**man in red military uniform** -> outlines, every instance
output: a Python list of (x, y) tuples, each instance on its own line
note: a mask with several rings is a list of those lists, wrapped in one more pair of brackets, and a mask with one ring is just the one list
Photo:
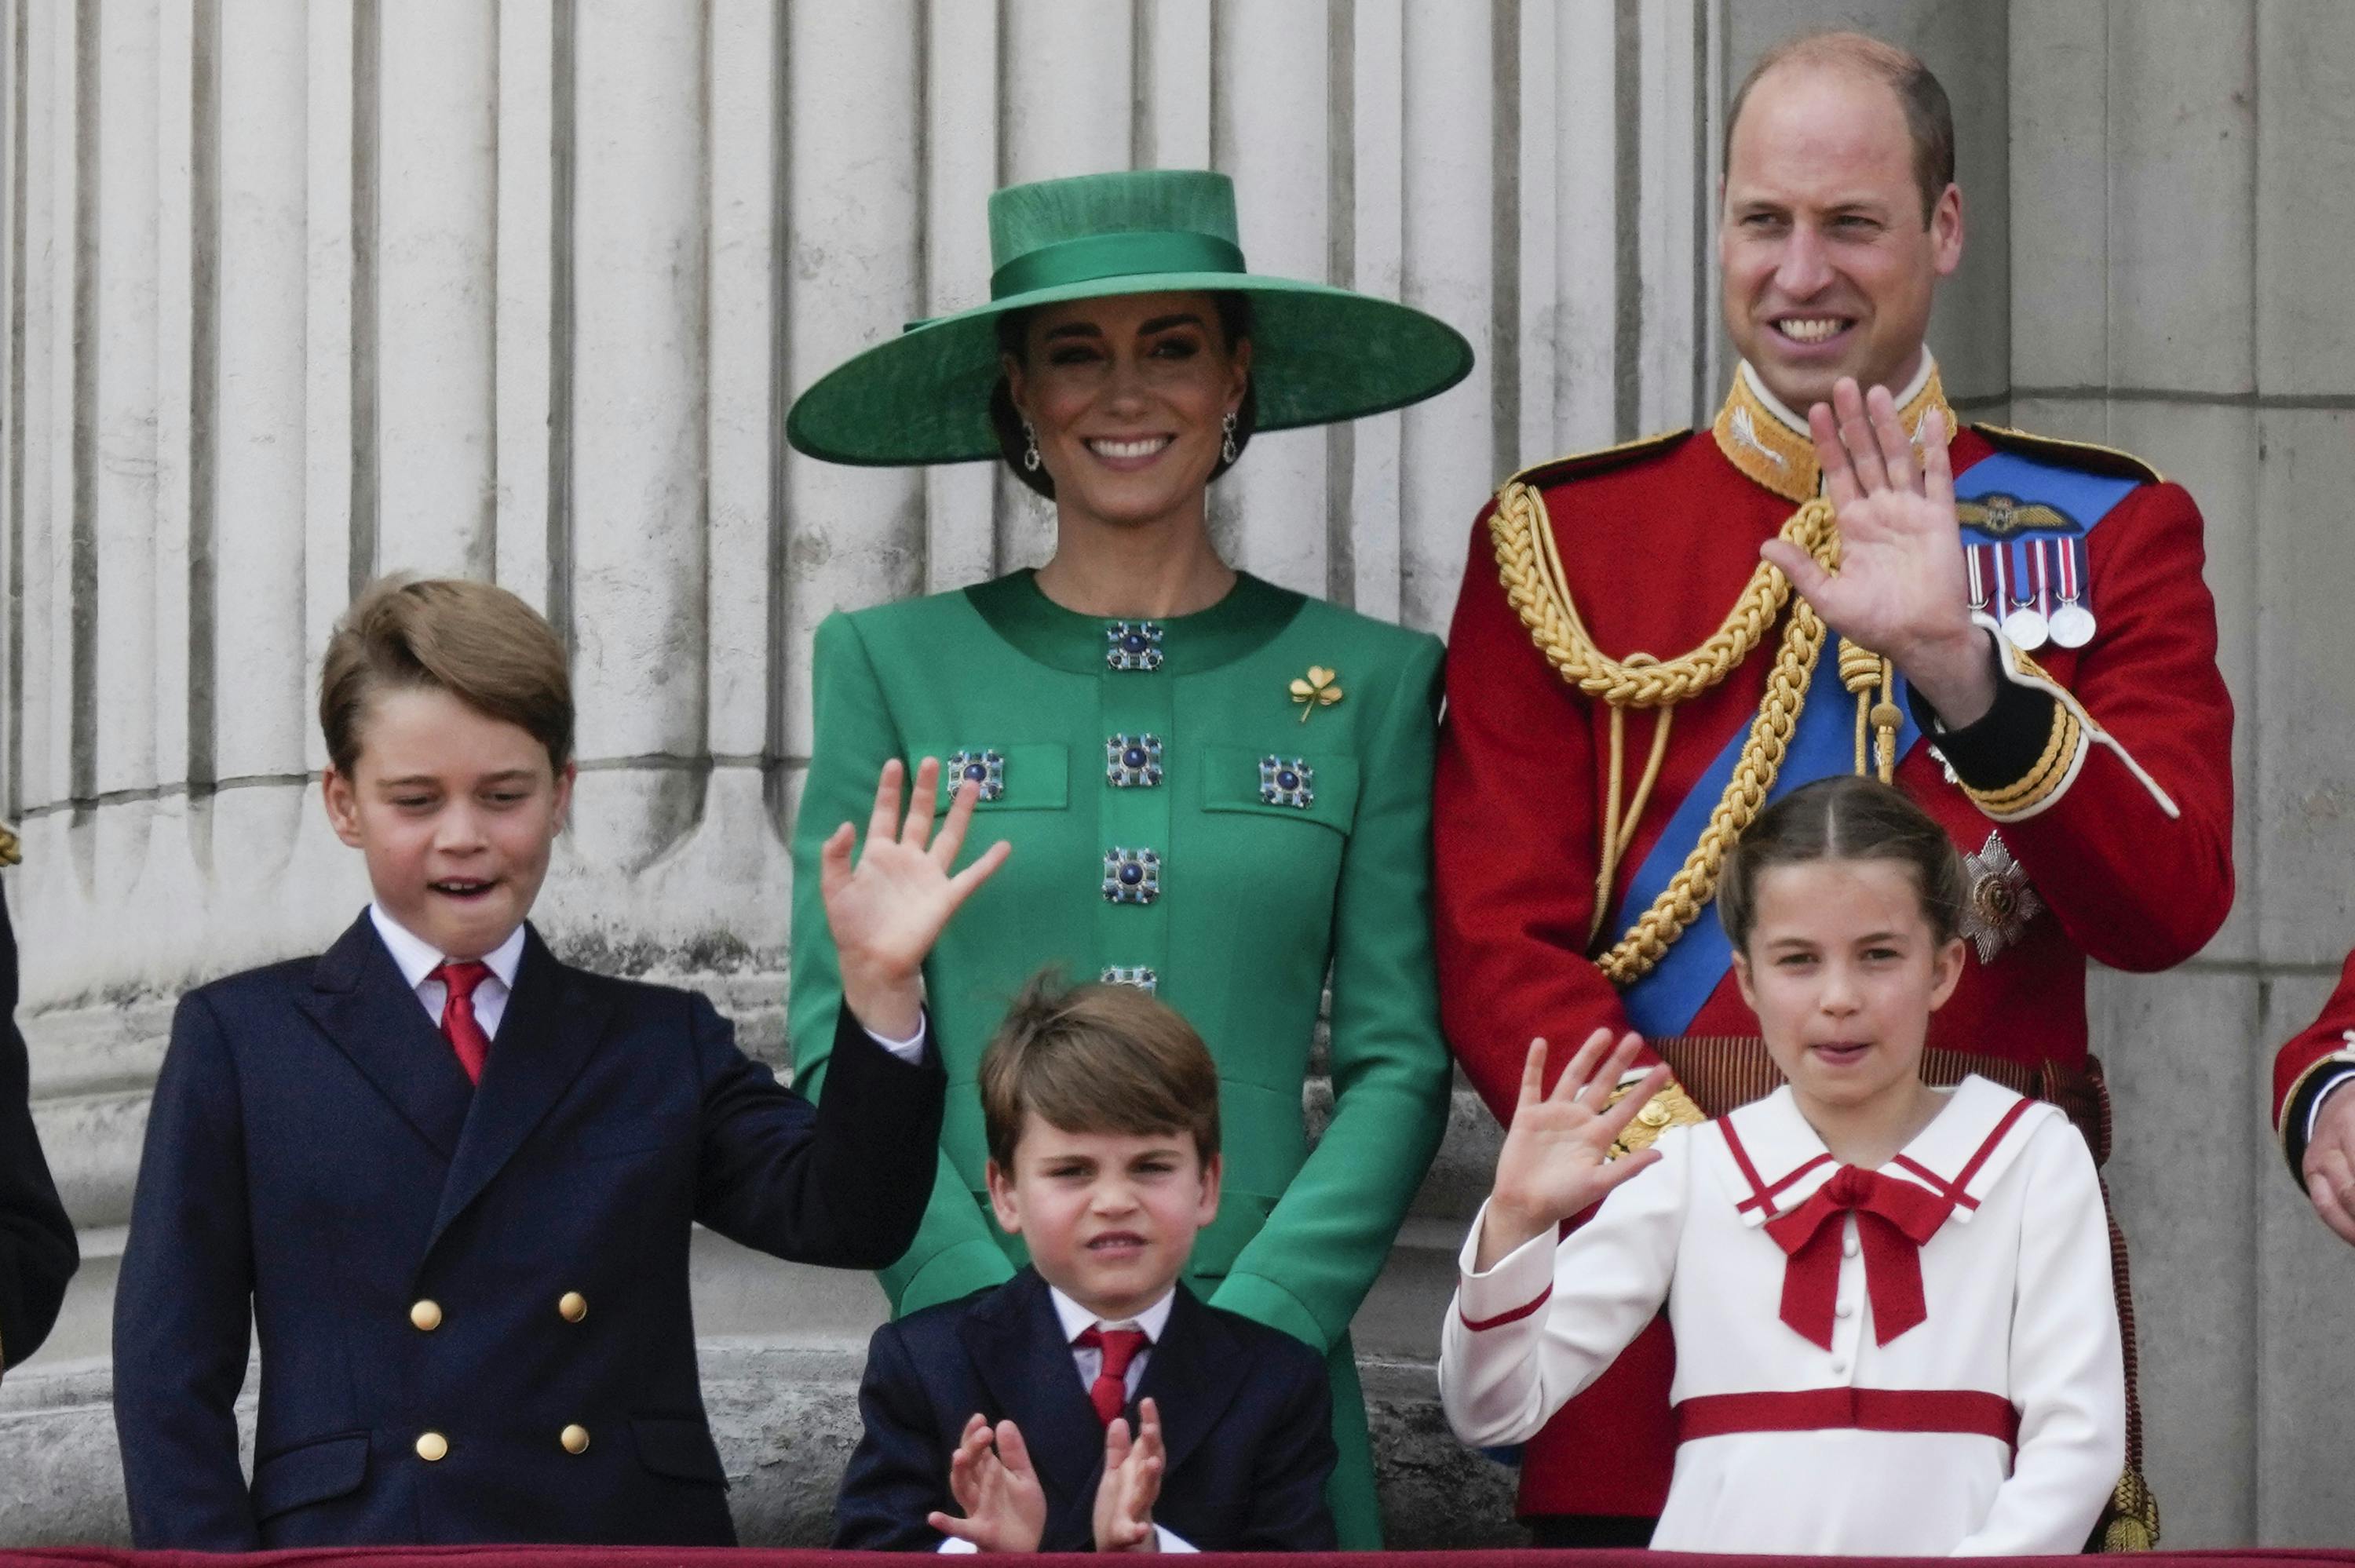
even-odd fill
[(2340, 1238), (2355, 1245), (2355, 1096), (2337, 1093), (2355, 1077), (2355, 954), (2349, 955), (2337, 989), (2313, 1024), (2281, 1047), (2275, 1065), (2275, 1121), (2292, 1175), (2302, 1182), (2320, 1220)]
[[(2087, 1072), (2086, 961), (2155, 970), (2190, 958), (2219, 928), (2232, 900), (2230, 702), (2216, 668), (2213, 605), (2201, 579), (2201, 521), (2188, 493), (2126, 454), (1955, 423), (1923, 338), (1934, 284), (1960, 262), (1964, 231), (1945, 95), (1913, 56), (1853, 34), (1801, 38), (1764, 58), (1732, 105), (1719, 231), (1726, 326), (1744, 359), (1714, 426), (1540, 465), (1509, 481), (1477, 520), (1451, 638), (1435, 816), (1437, 942), (1447, 1034), (1493, 1112), (1508, 1115), (1529, 1040), (1544, 1035), (1563, 1056), (1593, 1029), (1638, 1029), (1667, 1055), (1758, 1032), (1734, 985), (1710, 899), (1721, 854), (1764, 800), (1832, 771), (1878, 770), (1947, 825), (1974, 877), (1967, 969), (1928, 1044), (2073, 1075)], [(1675, 1446), (1667, 1396), (1674, 1352), (1658, 1323), (1527, 1448), (1520, 1504), (1544, 1544), (1610, 1544), (1643, 1541), (1665, 1493)], [(1673, 1086), (1638, 1120), (1652, 1130), (1700, 1114)], [(1952, 490), (1926, 451), (1949, 431)]]

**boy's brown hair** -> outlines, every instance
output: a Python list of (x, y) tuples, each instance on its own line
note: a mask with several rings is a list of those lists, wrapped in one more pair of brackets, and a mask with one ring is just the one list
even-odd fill
[(1894, 861), (1913, 874), (1924, 920), (1939, 944), (1956, 938), (1968, 894), (1960, 860), (1945, 830), (1901, 790), (1870, 777), (1837, 776), (1807, 784), (1766, 808), (1751, 824), (1722, 864), (1715, 896), (1719, 917), (1736, 951), (1744, 951), (1754, 925), (1757, 879), (1776, 866), (1823, 861)]
[(320, 684), (319, 717), (330, 761), (347, 779), (357, 765), (365, 705), (381, 690), (424, 688), (444, 690), (481, 714), (521, 727), (546, 748), (553, 770), (560, 771), (572, 757), (574, 717), (566, 651), (546, 620), (514, 593), (493, 585), (458, 578), (419, 579), (395, 576), (379, 578), (364, 588), (338, 623), (325, 652)]
[(989, 1156), (1008, 1176), (1028, 1112), (1067, 1132), (1136, 1135), (1188, 1133), (1205, 1165), (1220, 1150), (1217, 1066), (1199, 1036), (1175, 1010), (1132, 985), (1100, 983), (1066, 987), (1053, 974), (1040, 974), (1024, 987), (981, 1059), (977, 1075)]

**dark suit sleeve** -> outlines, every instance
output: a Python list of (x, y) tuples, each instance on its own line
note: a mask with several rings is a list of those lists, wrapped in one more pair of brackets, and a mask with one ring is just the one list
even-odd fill
[(73, 1228), (58, 1195), (28, 1107), (28, 1059), (24, 1041), (12, 1022), (16, 995), (16, 946), (4, 903), (0, 901), (0, 1024), (5, 1026), (5, 1038), (0, 1038), (0, 1361), (12, 1367), (34, 1354), (48, 1334), (79, 1258)]
[(240, 1460), (234, 1404), (244, 1381), (249, 1351), (252, 1266), (240, 1097), (235, 1068), (217, 1016), (200, 995), (181, 1001), (154, 1098), (116, 1296), (113, 1332), (114, 1410), (134, 1543), (139, 1547), (250, 1552), (261, 1545)]
[(703, 1079), (698, 1219), (733, 1240), (798, 1262), (875, 1270), (893, 1263), (912, 1242), (932, 1191), (945, 1094), (945, 1076), (932, 1050), (920, 1065), (901, 1062), (872, 1041), (843, 1009), (823, 1102), (817, 1107), (777, 1083), (768, 1067), (745, 1057), (733, 1044), (732, 1029), (705, 1000), (696, 997), (691, 1018)]
[(947, 1485), (950, 1454), (943, 1446), (921, 1377), (896, 1326), (886, 1324), (872, 1336), (858, 1397), (863, 1432), (849, 1459), (837, 1504), (837, 1528), (832, 1545), (837, 1549), (936, 1551), (943, 1538), (925, 1522), (931, 1511), (957, 1512)]
[(1332, 1428), (1330, 1384), (1322, 1358), (1310, 1354), (1286, 1358), (1295, 1363), (1294, 1389), (1261, 1454), (1244, 1533), (1233, 1550), (1333, 1551), (1337, 1545), (1335, 1523), (1326, 1497), (1327, 1484), (1337, 1459)]
[(27, 1054), (21, 1036), (11, 1023), (0, 1042), (0, 1355), (12, 1367), (38, 1350), (52, 1327), (79, 1258), (73, 1228), (59, 1201), (27, 1104)]

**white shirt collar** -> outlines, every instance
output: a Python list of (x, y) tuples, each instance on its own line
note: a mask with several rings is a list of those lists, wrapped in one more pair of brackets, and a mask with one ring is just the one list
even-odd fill
[[(1739, 366), (1738, 374), (1744, 378), (1753, 393), (1774, 418), (1794, 432), (1803, 436), (1809, 435), (1809, 428), (1804, 413), (1794, 411), (1773, 393), (1745, 359)], [(1920, 395), (1935, 368), (1934, 356), (1924, 344), (1917, 370), (1903, 389), (1894, 393), (1894, 404), (1902, 410)]]
[[(447, 957), (404, 927), (372, 899), (368, 909), (374, 927), (412, 991), (421, 985)], [(525, 927), (521, 924), (496, 948), (482, 959), (504, 987), (513, 990), (525, 939)]]
[(1088, 1329), (1100, 1326), (1106, 1329), (1136, 1328), (1144, 1330), (1150, 1343), (1158, 1344), (1174, 1306), (1176, 1288), (1175, 1283), (1156, 1302), (1131, 1319), (1105, 1320), (1050, 1284), (1050, 1292), (1067, 1345)]

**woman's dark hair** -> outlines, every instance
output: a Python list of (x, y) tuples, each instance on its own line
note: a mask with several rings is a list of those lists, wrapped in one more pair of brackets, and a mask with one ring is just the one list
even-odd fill
[[(1053, 482), (1043, 464), (1034, 471), (1026, 468), (1022, 460), (1028, 445), (1021, 416), (1013, 404), (1008, 381), (1001, 373), (990, 393), (990, 415), (1002, 456), (1017, 478), (1039, 495), (1052, 501), (1055, 494)], [(1252, 314), (1249, 296), (1240, 291), (1220, 291), (1211, 292), (1225, 347), (1230, 353), (1252, 335)], [(1009, 311), (997, 319), (996, 329), (1000, 352), (1019, 361), (1026, 360), (1028, 327), (1031, 311)], [(1238, 459), (1255, 430), (1257, 411), (1255, 376), (1247, 377), (1232, 438)], [(1231, 466), (1231, 461), (1221, 457), (1209, 476), (1215, 481)]]
[(1744, 951), (1754, 925), (1757, 883), (1765, 872), (1778, 866), (1822, 861), (1895, 861), (1913, 872), (1924, 918), (1940, 945), (1957, 936), (1967, 895), (1963, 867), (1945, 830), (1902, 791), (1870, 778), (1842, 775), (1807, 784), (1761, 811), (1723, 862), (1715, 895), (1719, 917), (1736, 951)]

